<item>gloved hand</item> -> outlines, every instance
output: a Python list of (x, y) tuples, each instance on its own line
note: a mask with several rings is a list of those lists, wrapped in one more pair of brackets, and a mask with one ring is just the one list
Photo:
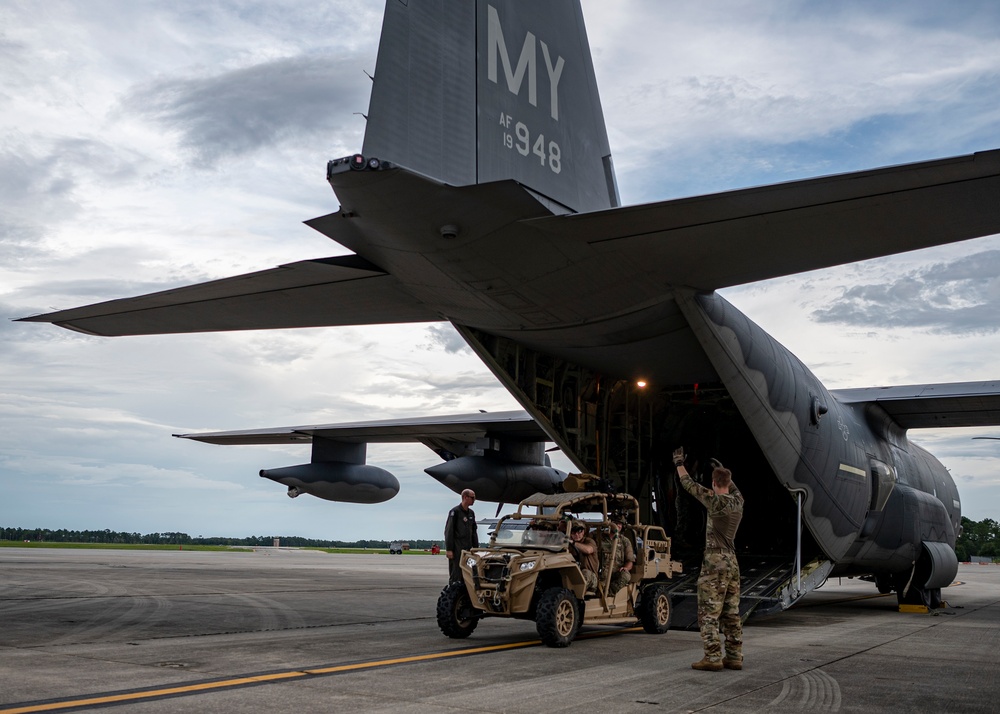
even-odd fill
[(710, 462), (713, 469), (723, 469), (724, 467), (722, 463), (717, 459), (716, 458), (712, 458)]
[(683, 447), (680, 447), (673, 451), (673, 461), (676, 466), (682, 465), (686, 459)]

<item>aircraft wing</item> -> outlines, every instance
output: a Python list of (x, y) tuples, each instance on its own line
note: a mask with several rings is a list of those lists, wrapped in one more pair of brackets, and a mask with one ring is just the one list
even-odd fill
[(393, 497), (399, 490), (398, 480), (386, 470), (367, 463), (367, 444), (418, 442), (434, 451), (444, 462), (424, 469), (426, 473), (457, 493), (472, 487), (482, 501), (517, 502), (537, 491), (551, 493), (566, 478), (566, 474), (551, 467), (544, 446), (551, 439), (524, 410), (456, 415), (205, 433), (179, 434), (174, 436), (219, 445), (285, 444), (291, 443), (312, 444), (311, 463), (282, 468), (261, 470), (260, 475), (287, 486), (291, 497), (305, 492), (328, 500), (362, 503), (377, 503)]
[(614, 264), (626, 266), (636, 276), (706, 291), (973, 238), (1000, 233), (1000, 149), (944, 159), (576, 215), (538, 218), (529, 223), (546, 233), (569, 240), (584, 240)]
[(219, 445), (236, 445), (310, 443), (315, 437), (350, 443), (396, 443), (419, 442), (437, 449), (434, 445), (447, 442), (473, 443), (488, 436), (526, 441), (548, 441), (549, 437), (525, 411), (514, 411), (341, 423), (189, 434), (177, 434), (173, 436)]
[(48, 322), (89, 334), (108, 336), (157, 334), (432, 321), (439, 321), (442, 317), (401, 290), (396, 279), (356, 254), (290, 263), (271, 269), (130, 298), (121, 299), (25, 318), (20, 321)]
[(966, 427), (1000, 425), (1000, 381), (932, 384), (835, 390), (830, 391), (840, 403), (876, 403), (903, 428)]

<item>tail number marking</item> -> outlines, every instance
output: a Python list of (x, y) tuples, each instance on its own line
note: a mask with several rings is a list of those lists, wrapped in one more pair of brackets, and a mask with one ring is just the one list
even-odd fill
[[(502, 133), (502, 139), (504, 146), (508, 149), (515, 149), (522, 156), (527, 157), (533, 154), (537, 156), (541, 165), (546, 166), (546, 160), (551, 171), (557, 174), (561, 173), (561, 149), (558, 143), (550, 140), (546, 145), (544, 134), (539, 133), (532, 142), (531, 132), (523, 122), (515, 122), (510, 115), (502, 114), (499, 123), (507, 130)], [(513, 124), (513, 133), (509, 130)]]

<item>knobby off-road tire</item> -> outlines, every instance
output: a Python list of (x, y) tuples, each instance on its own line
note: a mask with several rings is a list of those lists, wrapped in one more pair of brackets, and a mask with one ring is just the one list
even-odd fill
[(468, 637), (477, 627), (480, 617), (477, 610), (473, 607), (464, 583), (460, 582), (452, 582), (440, 594), (437, 605), (437, 622), (443, 634), (451, 638), (460, 639)]
[(662, 634), (668, 631), (670, 615), (670, 597), (666, 585), (662, 583), (654, 583), (647, 586), (642, 592), (639, 610), (640, 620), (645, 632), (652, 634)]
[(574, 595), (570, 590), (560, 587), (553, 587), (543, 592), (539, 600), (536, 611), (536, 627), (539, 635), (544, 644), (551, 647), (566, 647), (573, 641), (579, 629), (581, 622), (580, 608)]

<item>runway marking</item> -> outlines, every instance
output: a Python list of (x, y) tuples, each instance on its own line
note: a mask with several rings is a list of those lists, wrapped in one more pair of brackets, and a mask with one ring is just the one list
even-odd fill
[[(87, 708), (112, 704), (161, 699), (264, 684), (312, 676), (325, 676), (361, 670), (415, 663), (537, 646), (542, 644), (540, 639), (495, 645), (481, 646), (420, 655), (416, 655), (330, 666), (285, 671), (150, 689), (112, 692), (80, 698), (51, 700), (41, 702), (10, 705), (0, 705), (0, 714), (25, 714)], [(640, 626), (578, 635), (577, 639), (586, 639), (642, 631)]]

